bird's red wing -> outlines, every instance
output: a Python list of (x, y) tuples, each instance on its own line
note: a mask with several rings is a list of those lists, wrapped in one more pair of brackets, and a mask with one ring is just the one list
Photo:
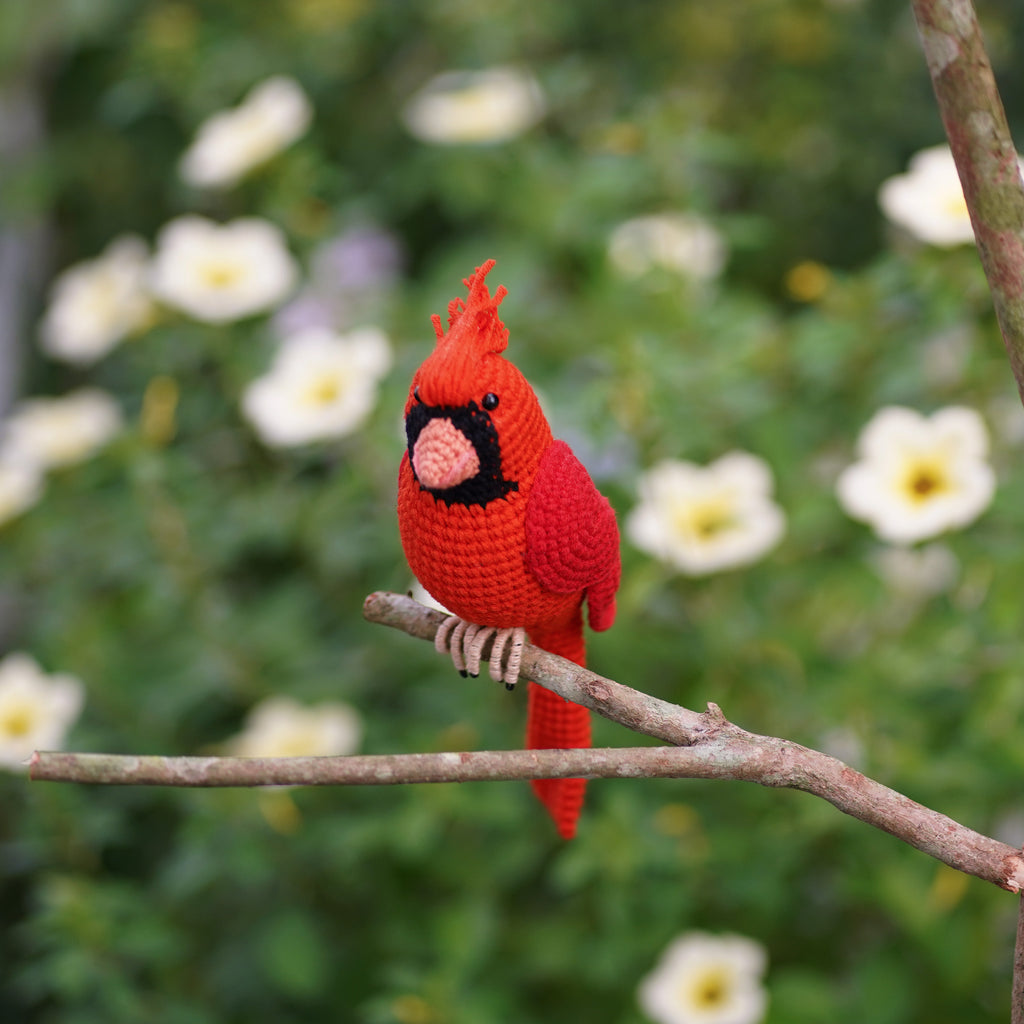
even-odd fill
[(615, 595), (620, 577), (619, 535), (614, 512), (608, 501), (597, 489), (586, 470), (565, 442), (554, 440), (543, 456), (530, 492), (525, 519), (527, 565), (544, 587), (557, 593), (586, 592), (591, 627), (598, 631), (611, 627), (615, 614)]

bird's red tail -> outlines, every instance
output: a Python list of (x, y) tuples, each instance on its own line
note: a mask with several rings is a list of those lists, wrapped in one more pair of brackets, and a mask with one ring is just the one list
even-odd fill
[[(589, 711), (530, 681), (528, 691), (527, 749), (534, 749), (590, 747), (591, 741)], [(531, 783), (535, 793), (550, 813), (561, 836), (566, 839), (573, 838), (583, 802), (586, 779), (538, 779)], [(576, 620), (556, 631), (531, 633), (530, 641), (543, 649), (585, 666), (585, 648), (581, 615)]]

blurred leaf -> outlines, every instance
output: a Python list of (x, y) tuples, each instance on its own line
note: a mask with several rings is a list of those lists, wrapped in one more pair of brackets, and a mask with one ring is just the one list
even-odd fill
[(285, 912), (267, 922), (259, 939), (262, 966), (267, 972), (272, 983), (290, 998), (308, 999), (319, 994), (324, 986), (329, 967), (322, 941), (308, 918), (297, 912)]

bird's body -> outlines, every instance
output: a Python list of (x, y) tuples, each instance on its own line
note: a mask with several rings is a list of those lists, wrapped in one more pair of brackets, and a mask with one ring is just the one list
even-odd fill
[[(601, 630), (611, 625), (615, 611), (614, 597), (619, 581), (618, 534), (613, 511), (564, 441), (555, 441), (532, 389), (516, 368), (501, 356), (508, 337), (496, 311), (505, 291), (490, 296), (483, 279), (494, 262), (482, 265), (468, 281), (469, 299), (450, 304), (448, 334), (435, 317), (438, 345), (414, 377), (406, 408), (408, 450), (400, 466), (398, 508), (402, 543), (413, 572), (431, 595), (461, 619), (479, 626), (524, 630), (534, 644), (583, 665), (585, 661), (582, 606), (587, 600), (591, 627)], [(588, 711), (530, 682), (526, 746), (536, 749), (588, 746), (591, 738)], [(583, 798), (584, 780), (540, 780), (533, 785), (564, 837), (572, 837)]]

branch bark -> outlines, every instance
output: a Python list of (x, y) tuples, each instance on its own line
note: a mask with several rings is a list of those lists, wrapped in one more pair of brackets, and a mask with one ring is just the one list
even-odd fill
[(1013, 977), (1011, 995), (1011, 1024), (1024, 1024), (1024, 895), (1019, 902), (1017, 929), (1013, 967)]
[[(939, 109), (963, 189), (979, 253), (1018, 392), (1024, 403), (1024, 192), (1019, 161), (972, 0), (910, 0)], [(1022, 903), (1015, 951), (1011, 1013), (1011, 1024), (1024, 1024), (1024, 907)]]
[[(890, 834), (954, 868), (1016, 893), (1024, 887), (1024, 857), (1019, 850), (980, 834), (867, 777), (834, 758), (787, 740), (750, 733), (727, 721), (716, 704), (701, 713), (664, 702), (582, 668), (527, 644), (522, 659), (523, 675), (625, 727), (674, 744), (670, 746), (604, 749), (507, 751), (307, 758), (180, 758), (37, 752), (28, 766), (33, 780), (118, 784), (192, 786), (323, 785), (389, 785), (411, 783), (515, 780), (542, 778), (691, 778), (751, 781), (768, 787), (797, 789), (825, 799), (841, 811)], [(364, 603), (365, 618), (431, 641), (443, 614), (398, 594), (374, 593)]]
[(980, 257), (992, 296), (997, 318), (1018, 389), (1024, 402), (1024, 193), (1018, 159), (977, 18), (970, 0), (912, 0), (912, 6), (936, 99), (964, 191)]

